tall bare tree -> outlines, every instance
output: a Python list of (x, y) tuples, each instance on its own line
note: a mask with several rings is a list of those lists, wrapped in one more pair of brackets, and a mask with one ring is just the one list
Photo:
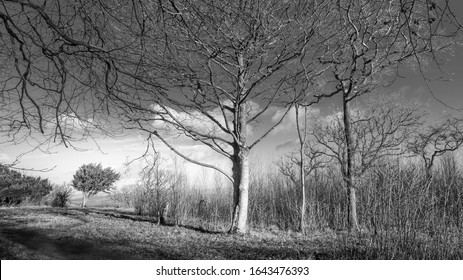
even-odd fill
[[(327, 157), (332, 159), (338, 163), (343, 178), (351, 177), (352, 183), (382, 159), (389, 157), (403, 154), (406, 150), (406, 142), (414, 131), (422, 124), (425, 112), (416, 105), (396, 97), (391, 97), (387, 98), (381, 98), (362, 107), (350, 108), (349, 114), (350, 116), (350, 140), (349, 145), (346, 141), (345, 133), (347, 133), (344, 127), (345, 124), (342, 112), (333, 116), (326, 122), (319, 121), (314, 127), (313, 132), (314, 139), (318, 146), (319, 151)], [(353, 201), (351, 195), (349, 202), (354, 212), (356, 207), (356, 199)], [(351, 155), (350, 160), (348, 155), (350, 151)], [(348, 148), (350, 144), (350, 150)]]
[(300, 157), (299, 176), (301, 184), (302, 199), (301, 208), (301, 215), (300, 228), (303, 233), (305, 233), (306, 227), (306, 220), (305, 216), (306, 212), (306, 187), (305, 172), (304, 172), (306, 164), (305, 163), (305, 157), (304, 152), (307, 140), (308, 129), (307, 125), (308, 119), (308, 106), (303, 106), (303, 119), (301, 124), (299, 119), (300, 107), (299, 103), (295, 105), (296, 121), (296, 126), (298, 135), (299, 143), (299, 155)]
[[(320, 21), (327, 10), (316, 7), (312, 4), (295, 1), (245, 1), (233, 3), (218, 3), (214, 1), (179, 1), (160, 6), (164, 18), (166, 43), (165, 52), (173, 55), (169, 62), (175, 74), (165, 77), (171, 88), (176, 88), (182, 97), (170, 95), (165, 96), (152, 111), (155, 115), (149, 115), (139, 127), (154, 134), (179, 155), (192, 162), (215, 169), (227, 176), (233, 182), (234, 196), (234, 205), (231, 232), (245, 232), (247, 227), (249, 175), (249, 151), (276, 126), (280, 123), (301, 93), (296, 82), (306, 82), (306, 76), (316, 72), (310, 65), (311, 61), (307, 51), (317, 47), (317, 43), (324, 39), (316, 32), (322, 27)], [(188, 137), (207, 146), (220, 155), (230, 159), (232, 166), (231, 174), (213, 165), (202, 163), (186, 156), (170, 144), (166, 138), (146, 125), (146, 120), (150, 123), (158, 121), (183, 133)], [(283, 115), (273, 124), (267, 127), (260, 127), (259, 135), (254, 134), (254, 139), (249, 139), (249, 130), (264, 118), (269, 108), (282, 105), (286, 107)]]
[[(300, 210), (301, 213), (300, 218), (300, 229), (302, 233), (307, 233), (307, 194), (310, 190), (307, 186), (307, 177), (317, 170), (327, 166), (331, 159), (325, 157), (322, 151), (313, 148), (309, 140), (309, 128), (308, 121), (299, 119), (298, 123), (302, 122), (304, 126), (298, 125), (298, 143), (299, 145), (296, 153), (292, 153), (281, 159), (276, 163), (281, 173), (289, 178), (295, 186), (300, 186), (301, 199)], [(304, 107), (304, 116), (308, 118), (307, 107)]]
[(349, 196), (349, 217), (350, 229), (357, 230), (359, 226), (356, 211), (356, 188), (353, 182), (354, 156), (354, 143), (352, 127), (352, 118), (350, 114), (350, 103), (357, 97), (372, 91), (379, 86), (390, 85), (399, 77), (399, 73), (407, 66), (416, 67), (425, 78), (425, 66), (432, 62), (439, 66), (448, 50), (454, 44), (454, 40), (461, 30), (461, 25), (449, 8), (449, 0), (436, 1), (431, 0), (376, 0), (372, 1), (362, 0), (342, 0), (336, 2), (336, 6), (330, 15), (334, 20), (333, 24), (339, 28), (339, 32), (330, 41), (326, 46), (325, 52), (316, 57), (322, 65), (329, 65), (330, 69), (327, 73), (327, 92), (319, 94), (328, 96), (340, 95), (342, 103), (343, 135), (346, 148), (346, 166), (345, 181)]

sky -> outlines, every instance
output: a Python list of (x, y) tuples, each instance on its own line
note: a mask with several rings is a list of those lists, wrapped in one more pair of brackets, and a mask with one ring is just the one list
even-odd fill
[[(136, 182), (140, 163), (135, 162), (127, 167), (126, 163), (143, 155), (146, 149), (146, 136), (138, 134), (133, 134), (120, 139), (98, 137), (95, 142), (89, 141), (76, 144), (86, 151), (79, 151), (61, 146), (53, 148), (50, 153), (44, 153), (38, 150), (24, 154), (16, 167), (28, 169), (52, 169), (47, 172), (26, 171), (27, 173), (45, 178), (49, 178), (51, 182), (59, 184), (68, 183), (72, 180), (72, 176), (81, 165), (91, 163), (100, 163), (105, 167), (111, 167), (122, 174), (121, 179), (116, 185), (121, 186), (132, 184)], [(403, 93), (405, 96), (419, 100), (423, 106), (428, 106), (432, 118), (438, 118), (458, 113), (451, 108), (463, 109), (463, 48), (459, 46), (448, 63), (441, 68), (448, 74), (435, 72), (434, 78), (444, 75), (444, 79), (429, 82), (430, 92), (419, 73), (408, 72), (393, 85), (387, 88), (379, 89), (379, 94)], [(268, 166), (283, 155), (291, 152), (296, 148), (297, 138), (295, 123), (295, 113), (293, 109), (278, 127), (256, 146), (251, 155), (253, 161), (259, 162), (261, 166)], [(213, 152), (201, 145), (179, 139), (175, 141), (175, 145), (181, 151), (195, 159), (202, 160), (220, 166), (226, 166), (230, 164), (227, 160), (221, 159)], [(0, 144), (0, 163), (10, 163), (19, 155), (34, 149), (25, 142), (18, 145), (6, 144)], [(178, 160), (184, 167), (190, 181), (206, 184), (212, 180), (214, 171), (207, 171), (190, 163), (186, 163), (182, 160)], [(340, 97), (334, 97), (312, 108), (311, 114), (312, 119), (323, 118), (335, 113), (339, 110)], [(280, 108), (272, 107), (265, 116), (265, 123), (260, 127), (253, 128), (251, 133), (259, 133), (263, 126), (274, 123), (283, 112)], [(172, 163), (174, 155), (168, 148), (159, 141), (155, 141), (156, 150), (162, 155), (167, 167)], [(451, 5), (463, 23), (463, 1), (452, 0)], [(445, 105), (434, 99), (432, 94), (439, 98)]]

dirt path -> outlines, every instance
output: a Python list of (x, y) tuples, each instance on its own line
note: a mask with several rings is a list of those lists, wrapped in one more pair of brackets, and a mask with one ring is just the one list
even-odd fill
[[(87, 241), (66, 236), (66, 234), (72, 232), (73, 229), (88, 223), (85, 219), (76, 215), (72, 219), (73, 223), (62, 225), (56, 225), (48, 229), (44, 228), (25, 227), (26, 223), (20, 220), (15, 222), (12, 216), (7, 216), (1, 215), (0, 224), (0, 247), (3, 251), (0, 255), (1, 259), (10, 258), (15, 258), (15, 254), (20, 253), (34, 259), (124, 259), (126, 258), (116, 251), (95, 246), (91, 241)], [(53, 212), (65, 216), (72, 216), (65, 212)]]
[(117, 252), (94, 247), (91, 243), (78, 240), (60, 239), (61, 238), (55, 239), (52, 234), (48, 234), (39, 230), (5, 229), (0, 232), (2, 240), (7, 239), (11, 243), (19, 245), (25, 249), (34, 253), (40, 259), (83, 259), (126, 259)]

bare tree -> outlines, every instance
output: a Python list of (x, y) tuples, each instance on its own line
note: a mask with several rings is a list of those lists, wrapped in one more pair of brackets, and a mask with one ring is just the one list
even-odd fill
[[(295, 186), (300, 186), (301, 197), (300, 213), (301, 211), (300, 220), (300, 228), (301, 232), (306, 233), (307, 227), (307, 219), (306, 215), (307, 211), (307, 193), (306, 178), (312, 174), (312, 172), (318, 169), (326, 167), (330, 160), (329, 158), (326, 158), (322, 152), (313, 148), (308, 141), (309, 132), (309, 128), (307, 125), (307, 120), (302, 120), (304, 124), (304, 129), (300, 126), (298, 126), (298, 133), (299, 145), (297, 153), (292, 153), (288, 155), (283, 159), (281, 159), (276, 163), (281, 174), (282, 174), (289, 178)], [(306, 119), (307, 117), (306, 106), (304, 109)], [(302, 121), (297, 119), (297, 122)]]
[(450, 10), (448, 4), (448, 0), (439, 1), (417, 0), (368, 1), (363, 0), (342, 0), (337, 2), (330, 15), (335, 19), (333, 23), (339, 30), (326, 46), (325, 52), (320, 54), (316, 59), (323, 65), (329, 65), (329, 71), (325, 72), (327, 76), (326, 91), (318, 96), (328, 96), (341, 95), (342, 105), (343, 136), (346, 149), (345, 161), (346, 165), (345, 180), (349, 195), (349, 222), (351, 231), (359, 228), (356, 210), (356, 189), (353, 182), (354, 172), (354, 155), (355, 151), (350, 104), (357, 97), (372, 91), (379, 86), (390, 85), (396, 80), (404, 66), (416, 67), (427, 81), (425, 77), (425, 66), (432, 62), (439, 67), (448, 48), (454, 44), (454, 40), (461, 29), (461, 25)]
[(110, 199), (117, 203), (121, 203), (126, 207), (134, 207), (134, 194), (136, 186), (134, 185), (127, 185), (112, 191), (110, 194)]
[(416, 131), (411, 139), (408, 143), (408, 147), (411, 153), (420, 157), (423, 161), (426, 174), (426, 180), (430, 180), (432, 176), (432, 170), (436, 158), (441, 156), (448, 152), (454, 151), (463, 145), (463, 122), (461, 118), (454, 117), (450, 117), (441, 122)]
[(159, 153), (155, 152), (151, 155), (144, 158), (144, 166), (140, 172), (135, 192), (136, 206), (137, 210), (142, 214), (144, 213), (151, 215), (155, 215), (158, 219), (158, 224), (165, 224), (167, 220), (167, 215), (170, 204), (173, 202), (175, 188), (181, 179), (175, 172), (164, 167), (163, 166), (163, 161)]
[[(312, 4), (293, 1), (253, 1), (221, 4), (206, 1), (200, 6), (195, 2), (182, 1), (178, 3), (162, 6), (162, 11), (166, 17), (164, 21), (169, 24), (166, 34), (166, 52), (174, 54), (182, 59), (176, 59), (170, 64), (175, 66), (175, 75), (169, 77), (168, 82), (181, 92), (183, 98), (168, 96), (162, 100), (154, 110), (155, 118), (147, 119), (151, 122), (158, 120), (168, 124), (192, 139), (206, 145), (218, 154), (231, 160), (232, 166), (232, 175), (216, 166), (198, 162), (186, 156), (169, 144), (165, 137), (156, 132), (153, 133), (178, 154), (192, 162), (215, 169), (227, 176), (233, 182), (234, 194), (234, 205), (231, 232), (245, 232), (247, 227), (248, 190), (249, 186), (249, 152), (285, 117), (291, 106), (299, 97), (302, 92), (294, 89), (299, 81), (306, 82), (306, 76), (316, 72), (310, 66), (311, 59), (307, 54), (307, 49), (315, 48), (317, 42), (323, 40), (315, 31), (321, 27), (319, 20), (327, 10), (314, 8)], [(279, 120), (252, 139), (248, 138), (249, 130), (262, 120), (266, 112), (273, 106), (286, 106), (285, 111)]]
[[(320, 121), (314, 126), (313, 133), (315, 141), (319, 146), (320, 151), (327, 157), (331, 158), (338, 163), (347, 188), (351, 187), (348, 183), (347, 178), (351, 178), (353, 184), (355, 179), (361, 177), (368, 169), (372, 167), (382, 159), (392, 156), (403, 154), (405, 151), (405, 145), (408, 138), (422, 122), (425, 113), (416, 105), (393, 96), (392, 98), (383, 98), (371, 103), (365, 109), (357, 108), (350, 108), (350, 131), (350, 151), (345, 135), (346, 131), (344, 127), (345, 124), (342, 112), (332, 116), (331, 120), (325, 123)], [(356, 199), (352, 201), (352, 196), (350, 196), (351, 207), (356, 207)], [(349, 164), (349, 150), (351, 155)]]
[(308, 114), (307, 116), (308, 106), (303, 106), (304, 112), (303, 119), (301, 125), (299, 119), (299, 114), (300, 104), (295, 104), (296, 120), (296, 124), (299, 142), (299, 153), (300, 159), (299, 170), (299, 174), (301, 185), (302, 198), (301, 209), (301, 213), (300, 230), (305, 234), (306, 224), (305, 220), (306, 208), (306, 183), (304, 171), (305, 169), (305, 162), (304, 151), (307, 139), (307, 134), (308, 130), (307, 125)]
[(309, 120), (311, 116), (309, 104), (304, 103), (304, 99), (303, 99), (295, 105), (296, 127), (298, 142), (297, 156), (294, 152), (277, 162), (277, 165), (281, 173), (289, 178), (296, 186), (300, 186), (300, 190), (301, 206), (300, 210), (301, 214), (300, 219), (300, 229), (304, 234), (306, 231), (307, 194), (306, 179), (314, 170), (324, 167), (327, 162), (322, 158), (323, 154), (319, 151), (314, 149), (309, 141), (310, 128), (309, 125)]

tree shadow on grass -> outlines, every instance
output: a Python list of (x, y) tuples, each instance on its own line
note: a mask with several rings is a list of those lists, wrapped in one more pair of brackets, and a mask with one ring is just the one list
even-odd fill
[[(85, 214), (98, 214), (118, 219), (128, 220), (140, 222), (148, 222), (152, 224), (159, 224), (157, 217), (148, 216), (144, 216), (131, 214), (127, 211), (121, 211), (113, 209), (90, 208), (84, 207), (86, 208), (67, 208), (67, 209), (81, 212)], [(222, 231), (215, 231), (202, 228), (204, 227), (188, 225), (171, 223), (167, 222), (169, 223), (160, 224), (160, 226), (171, 227), (178, 227), (183, 228), (201, 233), (214, 234), (222, 234), (227, 233)], [(61, 212), (61, 214), (65, 214), (65, 212)]]
[(221, 231), (215, 231), (202, 228), (204, 227), (188, 225), (169, 223), (166, 223), (161, 225), (161, 226), (170, 227), (175, 227), (182, 228), (200, 233), (209, 234), (227, 234), (227, 232)]
[[(95, 233), (89, 234), (84, 230), (75, 235), (72, 230), (75, 225), (82, 225), (81, 221), (52, 228), (31, 228), (26, 224), (14, 224), (15, 214), (21, 216), (21, 212), (8, 214), (2, 212), (2, 216), (11, 217), (12, 221), (0, 220), (0, 240), (7, 240), (1, 247), (4, 252), (16, 248), (22, 248), (28, 255), (14, 254), (6, 254), (7, 258), (37, 259), (182, 259), (336, 259), (343, 258), (344, 252), (333, 251), (333, 244), (329, 245), (330, 241), (325, 239), (312, 242), (303, 241), (295, 237), (281, 236), (273, 236), (261, 237), (250, 235), (230, 235), (225, 232), (208, 230), (198, 226), (169, 224), (165, 226), (155, 227), (151, 232), (148, 224), (139, 224), (145, 233), (135, 229), (133, 234), (124, 235), (110, 234), (114, 229), (110, 227), (99, 229)], [(151, 217), (131, 216), (127, 217), (109, 210), (102, 211), (98, 209), (38, 209), (52, 215), (60, 215), (78, 219), (86, 222), (85, 215), (96, 214), (104, 218), (108, 217), (120, 220), (131, 220), (153, 224), (157, 224), (157, 220)], [(98, 219), (87, 219), (91, 223), (98, 223)], [(135, 225), (129, 224), (128, 230)]]
[[(140, 259), (144, 257), (136, 252), (125, 242), (124, 245), (112, 244), (107, 241), (93, 238), (82, 240), (71, 237), (61, 237), (53, 238), (53, 236), (41, 230), (11, 229), (5, 229), (1, 231), (3, 237), (14, 243), (19, 244), (30, 250), (38, 255), (40, 259), (55, 259), (78, 260), (100, 260), (104, 259), (113, 260), (121, 260)], [(154, 259), (179, 259), (182, 257), (166, 250), (150, 250), (150, 256)]]

